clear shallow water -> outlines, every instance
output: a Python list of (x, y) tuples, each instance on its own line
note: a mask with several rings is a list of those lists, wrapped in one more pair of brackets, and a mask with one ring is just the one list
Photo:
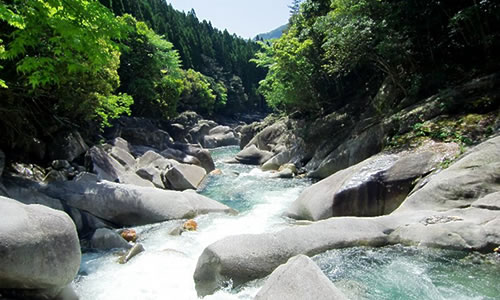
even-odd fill
[[(226, 147), (213, 150), (212, 154), (217, 168), (222, 169), (223, 175), (212, 175), (208, 179), (200, 193), (225, 204), (239, 211), (239, 215), (211, 214), (197, 217), (198, 231), (185, 233), (180, 236), (170, 236), (169, 232), (184, 221), (172, 221), (135, 228), (140, 236), (138, 241), (144, 245), (146, 251), (140, 254), (125, 265), (118, 264), (116, 255), (112, 253), (87, 253), (83, 255), (80, 272), (75, 282), (75, 288), (81, 300), (118, 299), (122, 300), (133, 299), (197, 299), (194, 283), (192, 278), (198, 258), (206, 246), (229, 235), (249, 233), (260, 233), (280, 230), (291, 225), (281, 216), (291, 202), (295, 200), (303, 189), (310, 185), (310, 181), (305, 179), (271, 179), (268, 174), (252, 166), (222, 163), (227, 159), (232, 157), (239, 151), (239, 147)], [(252, 299), (260, 287), (259, 281), (237, 291), (221, 291), (204, 299)]]
[[(81, 300), (117, 299), (121, 300), (136, 299), (197, 299), (192, 278), (198, 258), (206, 246), (229, 235), (278, 231), (290, 225), (281, 215), (298, 196), (302, 190), (311, 184), (308, 180), (272, 179), (265, 173), (251, 166), (224, 164), (224, 160), (233, 156), (239, 151), (237, 147), (214, 149), (212, 153), (217, 168), (223, 170), (223, 175), (211, 175), (200, 193), (219, 201), (240, 211), (240, 215), (211, 214), (197, 217), (198, 231), (185, 233), (178, 237), (169, 235), (169, 231), (184, 221), (172, 221), (134, 228), (139, 232), (139, 241), (147, 249), (125, 265), (117, 264), (118, 257), (112, 253), (88, 253), (83, 255), (80, 273), (74, 283)], [(348, 296), (353, 299), (500, 299), (500, 261), (492, 256), (484, 258), (472, 257), (460, 252), (394, 246), (377, 249), (363, 247), (328, 251), (313, 258), (329, 278)], [(239, 288), (223, 290), (203, 299), (214, 300), (253, 299), (265, 280), (261, 279)]]
[(456, 251), (397, 246), (379, 248), (368, 248), (362, 247), (334, 250), (318, 255), (313, 258), (330, 280), (351, 299), (462, 299), (500, 299), (500, 257), (494, 254), (484, 255), (476, 253), (472, 254)]

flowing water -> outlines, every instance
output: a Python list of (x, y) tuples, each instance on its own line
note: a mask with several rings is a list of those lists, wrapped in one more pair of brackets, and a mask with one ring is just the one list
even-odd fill
[[(81, 300), (176, 299), (198, 299), (192, 278), (198, 258), (206, 246), (227, 236), (246, 233), (259, 233), (277, 231), (292, 225), (282, 214), (286, 209), (311, 182), (305, 179), (269, 179), (269, 174), (251, 166), (224, 164), (224, 160), (234, 156), (238, 152), (238, 147), (226, 147), (213, 150), (212, 155), (217, 167), (223, 171), (223, 175), (212, 175), (200, 192), (239, 211), (239, 215), (210, 214), (197, 217), (198, 231), (184, 233), (180, 236), (172, 236), (168, 233), (183, 221), (172, 221), (135, 228), (146, 251), (140, 254), (125, 265), (118, 264), (116, 253), (87, 253), (83, 255), (81, 269), (74, 283), (75, 288)], [(354, 299), (500, 299), (500, 261), (495, 257), (472, 257), (460, 252), (454, 252), (394, 246), (377, 249), (367, 248), (354, 248), (329, 251), (313, 258), (332, 281), (348, 296)], [(253, 299), (265, 280), (257, 280), (237, 289), (225, 289), (203, 299)]]

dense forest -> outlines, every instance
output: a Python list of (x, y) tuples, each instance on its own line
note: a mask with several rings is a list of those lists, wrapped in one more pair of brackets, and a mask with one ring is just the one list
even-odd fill
[[(363, 99), (373, 99), (383, 83), (392, 87), (394, 97), (385, 97), (376, 104), (378, 110), (390, 113), (400, 108), (400, 104), (407, 105), (414, 101), (450, 86), (487, 74), (498, 71), (500, 47), (500, 6), (498, 1), (488, 0), (403, 1), (357, 0), (308, 0), (301, 3), (296, 0), (291, 7), (293, 13), (288, 31), (271, 45), (262, 44), (265, 48), (254, 61), (270, 70), (259, 89), (272, 107), (288, 112), (298, 112), (308, 116), (315, 116), (330, 112), (353, 102), (361, 95), (368, 95)], [(484, 98), (484, 103), (477, 103), (478, 107), (495, 105)], [(369, 103), (356, 103), (364, 107)]]
[[(199, 22), (194, 11), (186, 13), (177, 11), (164, 0), (10, 0), (0, 2), (0, 129), (3, 135), (0, 145), (5, 150), (27, 149), (52, 138), (59, 131), (74, 127), (86, 134), (94, 134), (120, 115), (168, 119), (185, 110), (193, 110), (207, 116), (262, 110), (268, 106), (276, 110), (310, 118), (328, 113), (350, 104), (352, 111), (370, 101), (379, 112), (389, 113), (442, 89), (498, 70), (500, 43), (500, 5), (492, 0), (429, 1), (331, 0), (292, 0), (289, 24), (283, 35), (272, 42), (255, 43), (216, 29), (207, 21)], [(497, 103), (482, 98), (472, 109), (489, 109)], [(383, 84), (391, 91), (391, 97), (375, 97)]]
[(207, 116), (218, 114), (232, 114), (250, 109), (265, 109), (262, 99), (256, 92), (260, 80), (265, 77), (265, 72), (249, 61), (261, 47), (255, 43), (215, 29), (206, 21), (200, 22), (193, 11), (187, 14), (174, 10), (172, 6), (161, 0), (128, 1), (62, 0), (26, 1), (15, 0), (0, 2), (0, 99), (0, 129), (4, 133), (0, 147), (6, 150), (27, 149), (52, 138), (59, 131), (74, 128), (90, 135), (109, 125), (111, 120), (123, 114), (135, 116), (168, 119), (189, 108)]

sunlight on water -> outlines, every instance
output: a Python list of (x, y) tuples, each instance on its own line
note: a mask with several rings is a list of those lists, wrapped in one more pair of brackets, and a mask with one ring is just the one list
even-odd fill
[[(239, 234), (273, 232), (291, 225), (281, 216), (286, 209), (311, 182), (307, 180), (269, 178), (269, 174), (261, 171), (253, 166), (227, 164), (222, 161), (235, 155), (240, 150), (236, 147), (228, 147), (213, 150), (213, 155), (217, 168), (222, 169), (223, 175), (212, 175), (199, 192), (234, 208), (240, 211), (239, 215), (210, 214), (197, 217), (198, 231), (185, 233), (181, 236), (170, 236), (169, 231), (182, 224), (183, 220), (172, 221), (138, 227), (139, 241), (147, 249), (125, 265), (118, 264), (116, 255), (112, 253), (84, 253), (80, 273), (75, 282), (76, 289), (82, 300), (175, 299), (198, 299), (192, 278), (198, 258), (206, 246), (227, 236)], [(474, 255), (458, 252), (394, 246), (377, 249), (361, 247), (328, 251), (313, 258), (329, 278), (351, 299), (492, 299), (500, 299), (500, 285), (498, 280), (500, 273), (499, 257)], [(228, 288), (203, 299), (209, 300), (237, 300), (253, 299), (264, 282), (265, 278), (234, 289)]]
[[(226, 236), (247, 233), (261, 233), (279, 230), (289, 226), (282, 215), (291, 202), (295, 200), (303, 189), (311, 184), (309, 180), (269, 179), (269, 174), (261, 171), (253, 166), (226, 164), (223, 161), (234, 156), (239, 150), (236, 146), (217, 149), (212, 152), (217, 168), (222, 169), (223, 175), (211, 175), (200, 193), (241, 211), (239, 215), (210, 214), (197, 217), (198, 231), (184, 233), (180, 236), (170, 236), (169, 231), (182, 224), (182, 220), (144, 226), (135, 228), (140, 236), (139, 241), (147, 249), (125, 265), (117, 264), (117, 255), (110, 253), (84, 253), (80, 274), (75, 282), (77, 292), (82, 300), (89, 299), (197, 299), (194, 283), (192, 278), (198, 258), (206, 246)], [(250, 286), (236, 291), (220, 291), (204, 299), (252, 299), (259, 290), (259, 286)]]
[(463, 252), (432, 249), (423, 249), (412, 247), (392, 246), (377, 249), (360, 247), (354, 248), (334, 250), (315, 256), (314, 260), (331, 280), (351, 299), (486, 299), (500, 299), (500, 286), (498, 276), (500, 276), (500, 258), (495, 255), (470, 254)]

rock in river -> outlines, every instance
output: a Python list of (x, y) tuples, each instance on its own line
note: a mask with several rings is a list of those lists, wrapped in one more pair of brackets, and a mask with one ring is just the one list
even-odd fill
[(19, 298), (22, 294), (26, 298), (49, 299), (53, 298), (75, 278), (80, 265), (81, 256), (79, 242), (75, 226), (67, 214), (39, 205), (25, 205), (15, 200), (0, 196), (0, 255), (1, 259), (0, 270), (0, 295), (4, 296), (15, 295)]
[(277, 299), (300, 300), (316, 299), (333, 300), (342, 300), (347, 299), (323, 273), (319, 267), (308, 257), (304, 255), (299, 255), (289, 259), (287, 263), (280, 266), (272, 273), (256, 296), (254, 300), (272, 300)]

